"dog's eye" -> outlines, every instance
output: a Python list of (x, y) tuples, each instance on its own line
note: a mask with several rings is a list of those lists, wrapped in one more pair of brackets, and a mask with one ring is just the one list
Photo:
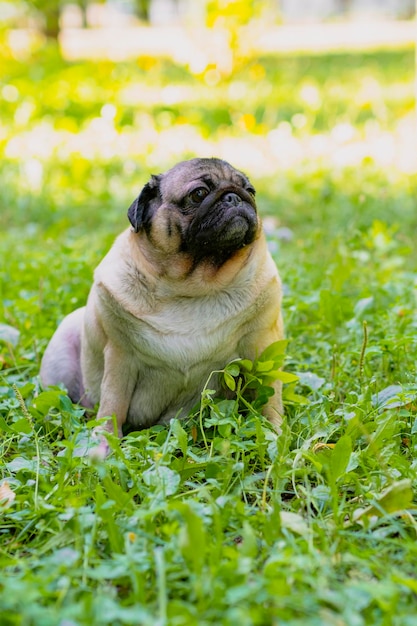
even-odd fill
[(256, 192), (254, 188), (252, 187), (247, 187), (246, 190), (248, 193), (254, 197), (256, 194)]
[(204, 199), (209, 193), (209, 191), (204, 187), (199, 187), (192, 191), (189, 195), (189, 197), (193, 203), (201, 203)]

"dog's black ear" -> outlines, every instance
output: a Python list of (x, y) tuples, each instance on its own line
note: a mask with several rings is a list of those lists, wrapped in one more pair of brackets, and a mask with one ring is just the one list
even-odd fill
[(160, 176), (152, 176), (150, 181), (145, 185), (140, 194), (131, 205), (128, 210), (128, 218), (136, 233), (139, 231), (144, 224), (148, 215), (151, 201), (157, 197), (159, 193)]

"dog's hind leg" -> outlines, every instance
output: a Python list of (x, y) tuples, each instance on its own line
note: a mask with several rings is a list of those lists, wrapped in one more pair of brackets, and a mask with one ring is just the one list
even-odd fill
[(85, 306), (76, 310), (64, 318), (49, 343), (44, 354), (41, 365), (40, 373), (40, 377), (43, 387), (63, 384), (67, 390), (68, 394), (72, 401), (86, 406), (85, 397), (85, 393), (83, 384), (80, 360), (81, 344), (81, 335), (84, 317)]

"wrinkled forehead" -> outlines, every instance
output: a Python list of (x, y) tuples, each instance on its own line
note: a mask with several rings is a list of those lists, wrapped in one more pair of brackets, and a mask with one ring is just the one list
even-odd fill
[(210, 181), (215, 185), (226, 182), (239, 186), (247, 187), (249, 180), (246, 175), (232, 167), (228, 162), (218, 159), (201, 158), (180, 162), (164, 174), (161, 183), (161, 190), (163, 197), (167, 194), (173, 197), (181, 197), (190, 189), (200, 182), (206, 182)]

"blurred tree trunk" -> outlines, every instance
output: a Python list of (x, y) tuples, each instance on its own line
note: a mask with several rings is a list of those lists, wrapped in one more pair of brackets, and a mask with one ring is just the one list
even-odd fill
[(141, 19), (147, 22), (149, 22), (150, 18), (150, 9), (152, 0), (135, 0), (136, 15)]
[(59, 34), (60, 28), (60, 3), (51, 1), (44, 4), (47, 4), (43, 13), (44, 21), (44, 32), (47, 38), (53, 39), (57, 39)]
[(87, 14), (88, 0), (78, 0), (78, 4), (80, 7), (82, 18), (82, 27), (86, 29), (88, 25), (87, 20)]
[[(60, 32), (60, 19), (62, 7), (69, 1), (67, 0), (32, 0), (32, 3), (43, 17), (43, 31), (46, 37), (57, 40)], [(79, 6), (81, 11), (83, 29), (87, 27), (87, 8), (90, 0), (73, 0), (73, 2)]]
[(57, 39), (60, 31), (60, 22), (61, 0), (32, 0), (27, 3), (29, 9), (35, 9), (41, 19), (40, 20), (40, 26), (44, 34), (50, 39)]
[(342, 15), (347, 15), (349, 12), (352, 4), (352, 0), (338, 0), (337, 3), (339, 10)]

